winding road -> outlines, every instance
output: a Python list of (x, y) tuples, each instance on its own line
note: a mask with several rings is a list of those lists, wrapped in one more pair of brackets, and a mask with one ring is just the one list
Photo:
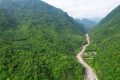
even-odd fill
[(78, 56), (76, 56), (80, 64), (85, 68), (86, 72), (85, 79), (83, 80), (98, 80), (98, 79), (95, 73), (91, 67), (84, 61), (83, 56), (85, 51), (87, 47), (87, 45), (88, 47), (90, 43), (89, 36), (88, 34), (85, 34), (86, 40), (87, 42), (84, 46), (83, 44), (81, 51), (76, 55)]

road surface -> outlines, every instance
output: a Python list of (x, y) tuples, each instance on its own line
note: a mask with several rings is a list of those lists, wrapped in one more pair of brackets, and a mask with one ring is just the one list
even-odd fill
[(95, 73), (91, 67), (85, 62), (82, 56), (83, 56), (85, 51), (87, 47), (87, 45), (88, 47), (90, 43), (89, 36), (88, 34), (85, 34), (86, 40), (87, 42), (84, 46), (83, 44), (81, 51), (76, 55), (78, 56), (76, 56), (80, 64), (85, 68), (86, 72), (85, 79), (83, 80), (98, 80), (98, 79)]

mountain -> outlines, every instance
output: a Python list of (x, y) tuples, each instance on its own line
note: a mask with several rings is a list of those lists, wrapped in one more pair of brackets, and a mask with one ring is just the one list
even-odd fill
[(88, 18), (90, 17), (86, 18), (79, 17), (75, 19), (80, 19), (80, 20), (84, 19), (88, 19), (89, 21), (93, 21), (97, 23), (98, 23), (104, 18), (102, 17), (92, 17)]
[(88, 49), (88, 51), (96, 51), (97, 53), (97, 54), (94, 58), (92, 62), (92, 66), (95, 68), (97, 75), (100, 80), (120, 80), (120, 61), (119, 63), (120, 59), (120, 6), (119, 6), (116, 8), (105, 17), (90, 33), (90, 35), (92, 42), (91, 46)]
[(0, 80), (79, 80), (83, 79), (83, 71), (84, 73), (82, 66), (80, 66), (75, 57), (79, 50), (80, 46), (81, 46), (84, 39), (83, 34), (87, 32), (85, 30), (81, 23), (80, 24), (76, 23), (72, 17), (68, 16), (68, 14), (64, 12), (60, 9), (54, 7), (42, 1), (38, 0), (1, 0), (0, 5)]
[(97, 23), (94, 21), (92, 21), (86, 18), (85, 18), (81, 20), (77, 19), (75, 19), (75, 21), (81, 24), (83, 24), (83, 25), (86, 29), (88, 31), (94, 27)]
[(94, 21), (97, 23), (98, 23), (104, 18), (100, 17), (95, 17), (91, 18), (88, 18), (89, 20)]

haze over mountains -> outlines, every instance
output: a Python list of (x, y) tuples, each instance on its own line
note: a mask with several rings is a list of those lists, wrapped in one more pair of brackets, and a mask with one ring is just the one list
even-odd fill
[(87, 31), (88, 33), (92, 28), (96, 27), (96, 25), (104, 18), (100, 17), (96, 17), (94, 18), (76, 18), (75, 21), (81, 24), (83, 24), (83, 25)]
[(77, 19), (75, 19), (75, 21), (81, 24), (83, 24), (83, 25), (87, 31), (87, 32), (91, 30), (91, 29), (97, 25), (97, 22), (89, 20), (90, 19), (85, 18), (81, 20)]
[(102, 17), (96, 17), (88, 18), (84, 18), (78, 17), (77, 19), (81, 20), (86, 19), (91, 20), (89, 21), (93, 21), (97, 23), (98, 23), (104, 18)]
[(88, 18), (89, 20), (94, 21), (98, 23), (104, 18), (102, 17), (95, 17), (93, 18)]
[(88, 34), (90, 35), (90, 39), (91, 43), (86, 52), (89, 55), (89, 53), (95, 52), (94, 56), (87, 56), (88, 60), (86, 58), (86, 60), (92, 67), (95, 71), (99, 80), (120, 80), (120, 6), (119, 6), (115, 9), (103, 19), (100, 23), (96, 23), (95, 21), (99, 22), (98, 18), (93, 20), (94, 19), (88, 19), (78, 20), (76, 21), (65, 12), (62, 10), (54, 7), (40, 0), (0, 0), (0, 80), (83, 80), (85, 75), (85, 69), (79, 63), (76, 58), (76, 54), (81, 50), (80, 47), (86, 43), (85, 37), (84, 36), (89, 28), (94, 26), (96, 27), (92, 28)]

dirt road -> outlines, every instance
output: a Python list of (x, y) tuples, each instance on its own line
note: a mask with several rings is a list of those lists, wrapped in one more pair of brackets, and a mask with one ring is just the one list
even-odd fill
[(88, 47), (90, 43), (89, 36), (88, 34), (85, 34), (86, 40), (87, 42), (84, 46), (83, 44), (81, 51), (76, 55), (78, 56), (76, 56), (81, 65), (85, 68), (86, 72), (85, 79), (83, 80), (98, 80), (98, 79), (95, 73), (91, 67), (85, 62), (82, 56), (83, 56), (85, 51), (87, 47), (87, 45)]

